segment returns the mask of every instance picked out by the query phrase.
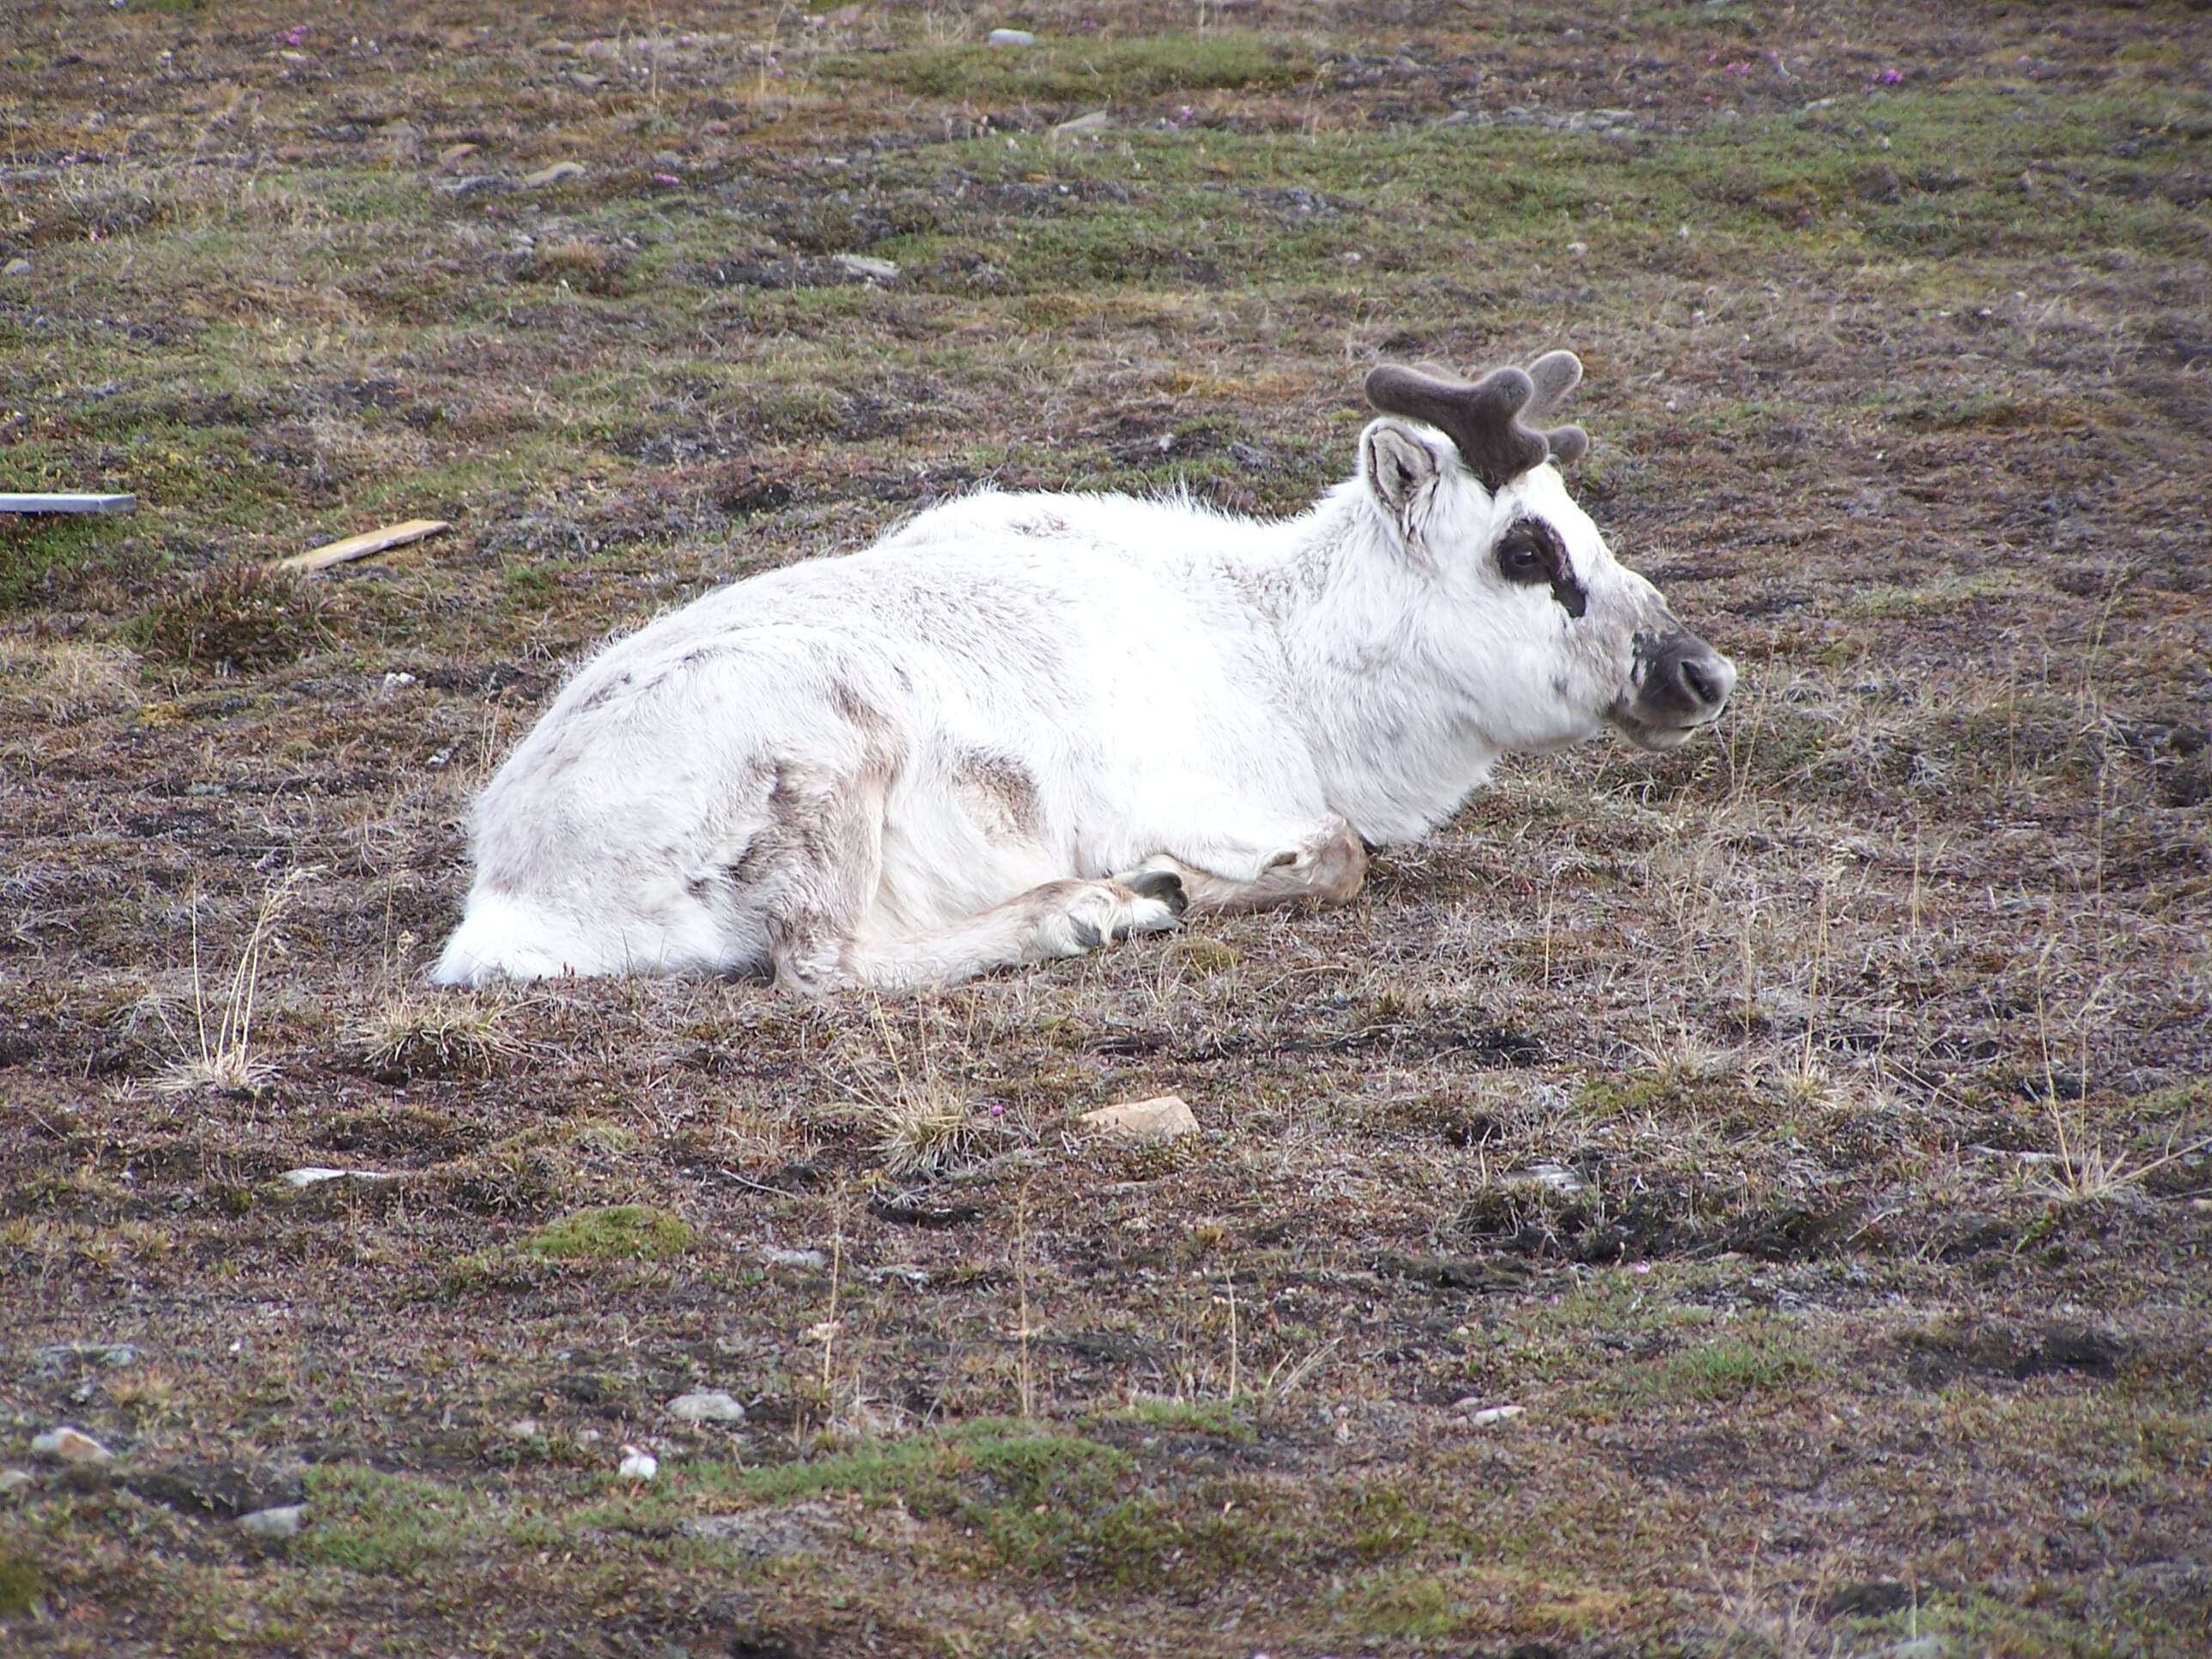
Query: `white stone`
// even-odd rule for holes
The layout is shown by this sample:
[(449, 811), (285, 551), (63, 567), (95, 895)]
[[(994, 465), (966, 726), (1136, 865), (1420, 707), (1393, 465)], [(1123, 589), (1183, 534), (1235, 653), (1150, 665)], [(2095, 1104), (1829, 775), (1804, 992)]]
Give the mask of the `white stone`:
[(1032, 32), (1006, 27), (994, 28), (987, 37), (987, 45), (1000, 47), (1028, 47), (1036, 45), (1036, 36)]
[(1052, 129), (1053, 134), (1072, 136), (1109, 129), (1113, 124), (1109, 112), (1102, 109), (1088, 112), (1057, 125)]
[(820, 1250), (808, 1249), (789, 1249), (770, 1246), (761, 1250), (761, 1259), (770, 1267), (799, 1269), (822, 1269), (829, 1266), (827, 1255)]
[(670, 1401), (666, 1408), (672, 1415), (686, 1423), (737, 1422), (744, 1420), (745, 1413), (743, 1405), (728, 1393), (718, 1390), (694, 1390)]
[(251, 1535), (265, 1540), (280, 1540), (296, 1536), (304, 1522), (305, 1505), (288, 1505), (261, 1510), (241, 1516), (239, 1520), (240, 1527)]
[(1574, 1171), (1556, 1163), (1543, 1162), (1526, 1169), (1509, 1172), (1503, 1178), (1505, 1182), (1540, 1185), (1559, 1192), (1570, 1194), (1582, 1191), (1586, 1184)]
[(34, 1478), (28, 1471), (15, 1468), (0, 1469), (0, 1498), (12, 1497), (33, 1485)]
[(893, 261), (855, 254), (842, 253), (832, 256), (832, 263), (848, 273), (874, 281), (888, 281), (895, 279), (900, 275), (900, 267)]
[(1170, 1138), (1197, 1131), (1200, 1127), (1187, 1103), (1177, 1095), (1165, 1095), (1145, 1100), (1108, 1106), (1083, 1115), (1080, 1121), (1089, 1129), (1137, 1139)]
[(582, 176), (586, 169), (581, 165), (572, 161), (560, 161), (526, 175), (522, 181), (526, 187), (533, 189), (544, 187)]
[(0, 267), (0, 274), (12, 277), (29, 275), (33, 268), (30, 261), (27, 258), (19, 257), (8, 261), (4, 267)]
[(281, 1179), (294, 1188), (302, 1188), (332, 1180), (353, 1179), (367, 1181), (381, 1181), (397, 1178), (389, 1173), (368, 1170), (352, 1170), (318, 1166), (304, 1166), (283, 1172)]
[(1468, 1425), (1478, 1428), (1492, 1426), (1500, 1423), (1510, 1421), (1524, 1413), (1526, 1408), (1519, 1405), (1504, 1405), (1474, 1410), (1467, 1419)]
[(31, 1449), (34, 1454), (57, 1461), (78, 1465), (100, 1465), (112, 1461), (113, 1454), (94, 1438), (71, 1426), (63, 1425), (34, 1437)]
[(625, 1444), (623, 1449), (625, 1455), (618, 1468), (618, 1473), (623, 1477), (641, 1481), (651, 1481), (658, 1473), (659, 1461), (653, 1454), (634, 1444)]

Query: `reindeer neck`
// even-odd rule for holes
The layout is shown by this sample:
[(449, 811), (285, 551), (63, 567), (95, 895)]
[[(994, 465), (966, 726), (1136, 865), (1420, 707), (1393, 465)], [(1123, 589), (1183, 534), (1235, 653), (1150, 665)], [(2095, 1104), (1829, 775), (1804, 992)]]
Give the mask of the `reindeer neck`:
[(1435, 598), (1433, 583), (1413, 567), (1358, 480), (1333, 488), (1310, 512), (1277, 527), (1266, 563), (1247, 574), (1244, 584), (1282, 641), (1290, 700), (1322, 777), (1329, 805), (1376, 844), (1414, 838), (1445, 817), (1492, 771), (1500, 750), (1479, 731), (1465, 693), (1445, 674), (1429, 636)]

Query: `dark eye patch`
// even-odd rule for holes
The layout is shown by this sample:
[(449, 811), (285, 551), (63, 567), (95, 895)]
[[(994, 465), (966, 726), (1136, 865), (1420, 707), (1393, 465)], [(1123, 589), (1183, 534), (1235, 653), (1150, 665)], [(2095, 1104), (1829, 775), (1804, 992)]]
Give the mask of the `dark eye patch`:
[(1554, 599), (1571, 618), (1585, 615), (1588, 594), (1574, 575), (1563, 541), (1553, 527), (1540, 519), (1524, 518), (1515, 521), (1496, 544), (1495, 556), (1500, 574), (1514, 583), (1548, 585)]

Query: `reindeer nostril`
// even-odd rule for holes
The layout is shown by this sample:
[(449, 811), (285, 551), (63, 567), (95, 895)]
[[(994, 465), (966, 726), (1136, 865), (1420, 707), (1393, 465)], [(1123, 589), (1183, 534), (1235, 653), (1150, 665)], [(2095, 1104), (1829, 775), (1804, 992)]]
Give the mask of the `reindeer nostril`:
[(1702, 707), (1711, 708), (1720, 704), (1725, 695), (1717, 673), (1711, 665), (1689, 659), (1681, 664), (1680, 672), (1684, 682), (1692, 696)]

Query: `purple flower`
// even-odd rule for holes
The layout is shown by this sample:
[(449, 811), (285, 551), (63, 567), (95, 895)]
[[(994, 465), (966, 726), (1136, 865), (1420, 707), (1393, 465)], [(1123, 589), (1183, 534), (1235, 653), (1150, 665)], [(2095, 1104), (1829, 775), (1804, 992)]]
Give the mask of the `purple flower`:
[(1893, 67), (1883, 69), (1875, 78), (1877, 83), (1884, 85), (1894, 85), (1901, 83), (1905, 77), (1901, 70)]
[(657, 183), (667, 185), (677, 185), (682, 182), (678, 175), (663, 172), (655, 172), (651, 174), (652, 179)]

